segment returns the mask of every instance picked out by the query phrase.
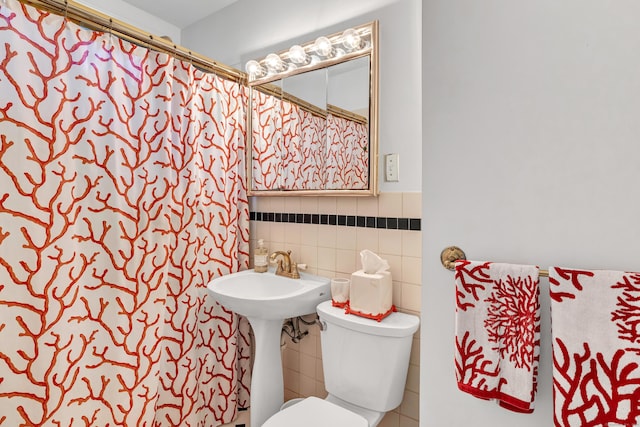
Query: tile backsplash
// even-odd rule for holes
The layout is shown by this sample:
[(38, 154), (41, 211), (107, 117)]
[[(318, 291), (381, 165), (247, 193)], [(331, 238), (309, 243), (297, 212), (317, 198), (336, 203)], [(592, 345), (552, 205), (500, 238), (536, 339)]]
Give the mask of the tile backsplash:
[[(393, 280), (393, 302), (400, 311), (420, 315), (422, 252), (421, 241), (421, 193), (382, 193), (377, 197), (251, 197), (250, 202), (250, 238), (251, 256), (259, 238), (263, 239), (270, 252), (277, 250), (291, 250), (291, 259), (299, 264), (306, 264), (306, 272), (327, 277), (350, 277), (351, 273), (361, 268), (360, 250), (369, 249), (388, 261)], [(285, 382), (285, 401), (297, 397), (317, 396), (322, 398), (326, 396), (323, 379), (319, 329), (312, 325), (309, 335), (296, 344), (287, 338), (283, 353), (283, 362)], [(419, 369), (419, 331), (415, 335), (404, 399), (400, 407), (385, 416), (379, 427), (418, 427)]]

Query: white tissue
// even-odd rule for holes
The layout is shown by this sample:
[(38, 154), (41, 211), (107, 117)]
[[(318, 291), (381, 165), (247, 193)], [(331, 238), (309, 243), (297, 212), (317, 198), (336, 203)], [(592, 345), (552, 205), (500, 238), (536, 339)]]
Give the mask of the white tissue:
[(390, 267), (387, 261), (381, 258), (373, 252), (365, 249), (360, 252), (363, 273), (371, 274), (380, 273), (389, 269)]

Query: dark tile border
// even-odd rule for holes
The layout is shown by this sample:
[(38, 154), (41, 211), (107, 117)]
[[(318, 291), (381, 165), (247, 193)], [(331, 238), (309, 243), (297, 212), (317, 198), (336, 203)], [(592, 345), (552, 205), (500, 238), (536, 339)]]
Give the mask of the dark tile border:
[(421, 218), (404, 218), (363, 216), (345, 215), (289, 213), (257, 212), (250, 212), (250, 221), (256, 221), (285, 223), (332, 225), (369, 228), (420, 231), (421, 229)]

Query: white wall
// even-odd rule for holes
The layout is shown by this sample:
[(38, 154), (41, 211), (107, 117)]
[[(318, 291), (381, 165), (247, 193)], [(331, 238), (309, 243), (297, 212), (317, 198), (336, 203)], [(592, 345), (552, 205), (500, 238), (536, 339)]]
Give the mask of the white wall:
[(121, 0), (76, 0), (76, 2), (97, 10), (109, 16), (132, 25), (148, 33), (160, 36), (169, 36), (177, 44), (181, 44), (181, 31), (178, 27)]
[(379, 178), (381, 192), (416, 192), (421, 190), (421, 78), (420, 74), (421, 54), (421, 0), (269, 0), (239, 0), (231, 5), (183, 30), (182, 36), (183, 44), (193, 50), (223, 63), (243, 69), (247, 60), (261, 57), (273, 51), (277, 51), (290, 47), (294, 41), (309, 41), (322, 34), (328, 34), (377, 19), (380, 23), (380, 156), (392, 152), (400, 154), (400, 182), (385, 183), (381, 172)]
[(423, 7), (423, 277), (421, 383), (421, 426), (534, 427), (552, 426), (550, 341), (547, 279), (542, 279), (543, 298), (542, 365), (537, 407), (533, 415), (515, 415), (493, 404), (464, 395), (455, 388), (453, 366), (454, 294), (452, 273), (443, 269), (438, 258), (441, 250), (448, 245), (460, 245), (470, 259), (539, 264), (543, 269), (552, 264), (578, 267), (640, 270), (640, 166), (640, 25), (640, 3), (632, 0), (564, 0), (516, 0), (427, 0)]

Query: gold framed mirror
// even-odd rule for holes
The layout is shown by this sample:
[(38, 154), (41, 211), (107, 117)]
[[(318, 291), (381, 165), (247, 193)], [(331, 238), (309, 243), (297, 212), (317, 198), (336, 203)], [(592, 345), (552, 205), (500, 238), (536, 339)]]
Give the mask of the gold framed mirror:
[(378, 20), (329, 35), (247, 63), (249, 87), (248, 124), (248, 192), (250, 196), (313, 195), (377, 195), (378, 133)]

